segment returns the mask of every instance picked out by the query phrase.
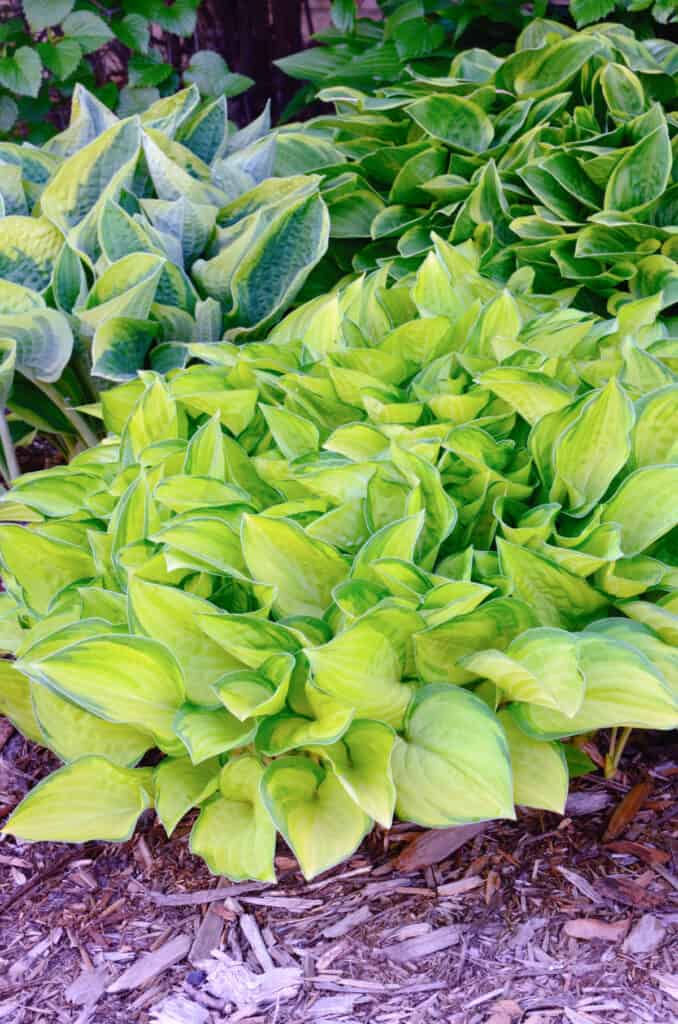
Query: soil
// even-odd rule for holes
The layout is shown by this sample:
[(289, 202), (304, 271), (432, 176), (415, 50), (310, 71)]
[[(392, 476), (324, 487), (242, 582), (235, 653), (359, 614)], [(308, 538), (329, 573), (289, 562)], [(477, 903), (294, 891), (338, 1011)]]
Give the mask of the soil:
[[(121, 846), (92, 843), (81, 847), (19, 843), (7, 835), (0, 838), (0, 1022), (72, 1024), (226, 1024), (401, 1024), (639, 1024), (667, 1024), (678, 1019), (678, 748), (674, 735), (645, 733), (631, 743), (614, 780), (591, 775), (575, 781), (566, 817), (521, 810), (517, 822), (496, 822), (475, 831), (457, 851), (449, 852), (467, 833), (427, 833), (406, 824), (374, 833), (349, 862), (306, 884), (287, 850), (281, 845), (277, 859), (278, 886), (224, 885), (188, 852), (189, 817), (169, 840), (150, 812), (142, 818), (134, 838)], [(31, 785), (55, 765), (51, 756), (29, 744), (0, 719), (0, 820)], [(291, 981), (269, 1005), (238, 1001), (214, 983), (213, 971), (232, 979), (237, 960), (250, 970), (249, 980), (275, 985), (282, 967)], [(133, 987), (117, 993), (103, 991), (133, 965), (137, 974), (116, 983)], [(202, 963), (215, 946), (228, 957)]]

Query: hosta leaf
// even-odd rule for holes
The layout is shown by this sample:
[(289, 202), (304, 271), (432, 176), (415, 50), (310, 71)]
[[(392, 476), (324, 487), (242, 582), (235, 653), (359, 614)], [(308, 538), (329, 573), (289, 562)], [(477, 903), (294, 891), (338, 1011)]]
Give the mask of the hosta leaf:
[(0, 713), (10, 721), (26, 738), (38, 743), (43, 743), (43, 735), (35, 715), (31, 698), (30, 684), (28, 678), (16, 669), (10, 661), (3, 659), (0, 662)]
[(140, 130), (138, 122), (133, 118), (113, 125), (63, 162), (42, 193), (41, 204), (42, 213), (66, 235), (72, 229), (79, 228), (71, 237), (73, 246), (91, 255), (97, 249), (96, 226), (99, 210), (107, 198), (117, 199), (122, 188), (130, 185), (140, 146)]
[(294, 522), (284, 519), (274, 519), (264, 516), (244, 516), (242, 530), (242, 549), (246, 564), (253, 578), (277, 587), (275, 607), (280, 615), (306, 614), (321, 617), (330, 604), (332, 588), (348, 576), (349, 567), (344, 558), (328, 545), (312, 539)]
[(276, 756), (299, 748), (334, 744), (344, 735), (353, 718), (353, 710), (348, 707), (334, 704), (317, 718), (309, 718), (287, 712), (263, 720), (257, 733), (256, 750), (263, 755)]
[(277, 759), (268, 766), (261, 780), (262, 798), (274, 823), (296, 855), (305, 878), (309, 880), (348, 857), (355, 850), (370, 827), (372, 821), (349, 796), (331, 769), (326, 771), (304, 756)]
[(583, 700), (585, 685), (583, 676), (579, 668), (576, 641), (572, 635), (562, 630), (547, 628), (527, 630), (509, 644), (506, 653), (491, 649), (477, 652), (462, 659), (462, 666), (475, 675), (492, 680), (502, 693), (505, 699), (556, 708), (569, 716), (577, 712)]
[(148, 770), (137, 770), (122, 768), (113, 764), (102, 757), (86, 757), (53, 773), (31, 790), (5, 824), (3, 831), (26, 841), (51, 841), (82, 842), (93, 840), (124, 841), (130, 838), (139, 816), (149, 805), (150, 801), (146, 787)]
[(146, 354), (159, 333), (158, 325), (152, 321), (128, 316), (113, 316), (100, 323), (95, 332), (92, 344), (93, 374), (110, 380), (121, 381), (134, 379), (138, 370), (143, 367)]
[(498, 716), (505, 734), (508, 746), (513, 778), (513, 796), (515, 804), (546, 810), (558, 814), (564, 814), (569, 782), (568, 766), (561, 747), (556, 743), (537, 740), (529, 736), (519, 728), (509, 711), (503, 710)]
[(477, 677), (474, 673), (460, 666), (459, 662), (466, 656), (493, 646), (504, 650), (514, 638), (526, 630), (538, 625), (539, 621), (534, 611), (523, 601), (513, 598), (495, 598), (468, 614), (459, 616), (416, 634), (413, 639), (417, 669), (420, 677), (427, 682), (467, 683)]
[(129, 580), (128, 593), (130, 621), (136, 631), (164, 643), (172, 651), (182, 671), (189, 700), (195, 703), (216, 706), (217, 702), (212, 686), (228, 669), (238, 664), (237, 659), (229, 659), (222, 647), (206, 636), (200, 625), (201, 617), (210, 612), (213, 606), (198, 596), (173, 587), (159, 585), (134, 576)]
[(235, 881), (254, 879), (266, 882), (275, 881), (274, 861), (276, 829), (260, 796), (260, 786), (264, 769), (256, 757), (245, 755), (224, 765), (219, 779), (220, 793), (203, 807), (191, 833), (190, 842), (191, 852), (202, 857), (214, 874), (225, 875)]
[(452, 146), (468, 152), (482, 152), (488, 148), (493, 138), (494, 130), (492, 123), (481, 107), (461, 96), (450, 95), (434, 95), (418, 100), (407, 108), (407, 113), (428, 134)]
[(674, 526), (676, 522), (676, 511), (666, 499), (667, 495), (674, 493), (678, 482), (678, 465), (644, 467), (637, 470), (625, 479), (603, 509), (602, 522), (619, 524), (622, 532), (621, 543), (625, 555), (630, 556), (640, 553)]
[(201, 804), (218, 789), (219, 783), (220, 764), (217, 759), (194, 765), (188, 757), (164, 758), (154, 771), (155, 802), (156, 812), (168, 836), (172, 834), (178, 823), (191, 808)]
[(661, 125), (639, 142), (625, 154), (616, 166), (608, 181), (605, 194), (605, 209), (624, 211), (634, 209), (650, 202), (662, 194), (668, 182), (672, 163), (671, 146), (666, 125)]
[(48, 286), (54, 265), (63, 244), (63, 234), (44, 217), (7, 216), (0, 219), (0, 273), (3, 279), (14, 282), (41, 292)]
[(17, 525), (0, 525), (0, 560), (5, 571), (17, 581), (27, 605), (39, 614), (46, 614), (53, 598), (66, 587), (78, 581), (88, 580), (95, 576), (94, 564), (90, 554), (73, 544), (37, 534)]
[(243, 669), (225, 674), (214, 684), (214, 690), (228, 711), (242, 721), (252, 717), (260, 717), (278, 714), (284, 707), (295, 662), (294, 658), (289, 654), (280, 654), (271, 657), (264, 662), (259, 672)]
[(296, 633), (284, 625), (245, 615), (232, 614), (224, 615), (211, 615), (199, 616), (200, 626), (206, 635), (218, 643), (228, 654), (237, 659), (250, 668), (259, 670), (268, 659), (281, 654), (293, 654), (300, 650), (301, 643)]
[(316, 686), (325, 693), (355, 709), (360, 717), (378, 719), (399, 728), (412, 694), (411, 687), (401, 684), (402, 666), (398, 652), (387, 635), (381, 632), (377, 620), (370, 622), (369, 617), (361, 620), (323, 646), (306, 650)]
[(513, 705), (511, 709), (520, 727), (533, 737), (556, 738), (589, 732), (602, 727), (627, 726), (661, 729), (675, 728), (678, 723), (678, 703), (660, 674), (646, 657), (629, 645), (587, 632), (579, 642), (580, 665), (586, 681), (586, 694), (580, 709), (573, 717), (528, 704)]
[(569, 629), (575, 629), (591, 619), (608, 604), (607, 598), (595, 590), (581, 578), (573, 575), (552, 561), (533, 551), (499, 540), (497, 544), (503, 573), (511, 580), (514, 594), (530, 605), (541, 624)]
[(630, 453), (630, 433), (635, 418), (632, 403), (615, 379), (611, 379), (609, 384), (583, 406), (575, 422), (560, 434), (555, 453), (556, 482), (552, 491), (558, 492), (561, 486), (567, 490), (571, 514), (584, 515), (604, 496), (610, 484), (626, 462)]
[(147, 732), (133, 726), (107, 721), (91, 713), (45, 686), (32, 683), (31, 690), (34, 712), (40, 727), (45, 745), (54, 751), (62, 761), (70, 762), (82, 757), (98, 755), (115, 764), (128, 767), (136, 764), (147, 751), (155, 745), (153, 737)]
[(189, 704), (184, 706), (178, 713), (174, 721), (174, 731), (188, 751), (192, 763), (197, 765), (235, 748), (246, 746), (255, 736), (258, 724), (250, 719), (242, 723), (224, 708), (214, 709), (198, 707)]
[(184, 684), (178, 664), (165, 646), (153, 640), (140, 637), (109, 634), (82, 640), (41, 658), (33, 658), (30, 651), (19, 664), (20, 669), (39, 684), (47, 686), (94, 714), (111, 722), (118, 722), (150, 730), (162, 743), (173, 738), (173, 719), (184, 698)]
[(439, 685), (425, 687), (417, 692), (409, 710), (403, 739), (397, 739), (393, 754), (393, 774), (397, 792), (396, 811), (401, 818), (431, 827), (438, 827), (499, 817), (514, 818), (510, 760), (505, 736), (498, 720), (483, 702), (462, 688)]
[(395, 788), (392, 778), (390, 765), (395, 736), (392, 730), (379, 721), (354, 720), (338, 743), (318, 748), (317, 753), (330, 764), (335, 774), (351, 798), (372, 818), (385, 828), (391, 827), (395, 803)]

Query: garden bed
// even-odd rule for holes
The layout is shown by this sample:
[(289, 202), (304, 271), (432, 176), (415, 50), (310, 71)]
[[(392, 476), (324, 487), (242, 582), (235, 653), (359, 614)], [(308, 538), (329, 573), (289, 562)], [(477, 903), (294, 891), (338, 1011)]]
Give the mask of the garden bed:
[[(307, 885), (282, 845), (277, 858), (279, 885), (227, 885), (217, 901), (210, 892), (218, 883), (188, 850), (189, 818), (170, 841), (151, 814), (144, 818), (135, 839), (121, 845), (90, 844), (83, 847), (18, 843), (6, 836), (0, 846), (0, 1021), (108, 1024), (148, 1023), (167, 997), (183, 997), (183, 1015), (160, 1020), (208, 1024), (227, 1021), (289, 1022), (324, 1021), (342, 1024), (446, 1021), (452, 1024), (665, 1024), (678, 1012), (678, 821), (676, 805), (678, 750), (672, 737), (649, 733), (637, 738), (614, 781), (592, 776), (575, 782), (566, 817), (521, 811), (517, 823), (496, 822), (467, 841), (436, 864), (415, 868), (411, 843), (422, 832), (406, 825), (374, 834), (349, 862)], [(239, 1009), (210, 994), (197, 964), (214, 944), (261, 976), (276, 967), (292, 968), (292, 984), (274, 1006)], [(8, 730), (1, 732), (0, 795), (3, 812), (52, 766), (46, 754)], [(144, 981), (130, 977), (131, 989), (96, 995), (155, 952)]]

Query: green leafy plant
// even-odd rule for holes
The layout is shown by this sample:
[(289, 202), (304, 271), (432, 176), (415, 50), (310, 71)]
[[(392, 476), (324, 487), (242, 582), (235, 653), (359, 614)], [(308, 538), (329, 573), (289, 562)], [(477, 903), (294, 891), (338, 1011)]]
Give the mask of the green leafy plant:
[(293, 102), (294, 108), (313, 99), (319, 89), (334, 85), (346, 85), (371, 93), (393, 84), (408, 80), (408, 72), (414, 70), (423, 75), (445, 76), (460, 45), (482, 45), (502, 54), (512, 46), (518, 34), (534, 21), (547, 15), (567, 32), (574, 23), (579, 29), (610, 17), (642, 32), (644, 36), (661, 35), (661, 27), (678, 19), (675, 0), (577, 0), (549, 3), (545, 0), (532, 4), (512, 4), (497, 0), (380, 0), (383, 21), (360, 17), (360, 5), (354, 0), (340, 0), (332, 5), (332, 26), (314, 35), (315, 46), (281, 58), (276, 63), (290, 77), (307, 83)]
[[(65, 765), (28, 794), (4, 828), (26, 840), (126, 839), (143, 809), (153, 805), (169, 834), (191, 807), (200, 807), (190, 844), (216, 874), (272, 880), (276, 832), (285, 837), (308, 879), (350, 855), (375, 821), (387, 828), (393, 815), (434, 827), (514, 815), (515, 803), (562, 812), (569, 782), (562, 740), (610, 726), (620, 731), (611, 762), (631, 726), (666, 729), (678, 726), (676, 507), (666, 499), (678, 485), (676, 342), (661, 292), (621, 303), (613, 319), (570, 308), (567, 296), (534, 293), (534, 272), (524, 267), (503, 288), (479, 274), (481, 249), (469, 241), (456, 247), (439, 237), (415, 275), (389, 284), (387, 268), (344, 284), (292, 311), (262, 342), (191, 344), (190, 356), (208, 360), (161, 375), (150, 371), (101, 395), (107, 438), (63, 467), (22, 477), (0, 504), (0, 559), (6, 591), (0, 599), (0, 646), (17, 660), (1, 662), (0, 709), (28, 736), (52, 749)], [(156, 768), (135, 767), (152, 747), (165, 754)]]
[[(665, 289), (668, 301), (673, 301), (668, 283), (675, 270), (674, 212), (676, 119), (674, 112), (678, 48), (665, 39), (640, 41), (625, 27), (607, 23), (576, 32), (557, 22), (537, 20), (521, 33), (514, 52), (504, 59), (480, 48), (458, 53), (443, 74), (423, 73), (404, 63), (400, 80), (371, 95), (348, 83), (322, 89), (319, 97), (336, 105), (336, 115), (315, 118), (304, 129), (308, 137), (324, 132), (336, 152), (322, 188), (330, 211), (333, 243), (325, 263), (326, 280), (331, 277), (328, 265), (360, 271), (388, 265), (392, 277), (410, 274), (430, 250), (432, 228), (455, 244), (474, 238), (482, 247), (482, 273), (503, 282), (518, 268), (535, 270), (537, 290), (548, 293), (568, 285), (578, 291), (578, 303), (602, 313), (630, 288), (645, 290), (638, 268), (649, 253), (655, 254), (656, 279), (649, 290)], [(340, 169), (339, 153), (349, 161)]]
[(221, 92), (215, 99), (201, 100), (196, 84), (149, 105), (142, 114), (119, 119), (82, 86), (75, 88), (70, 125), (40, 148), (0, 142), (0, 338), (6, 339), (2, 396), (14, 418), (3, 423), (4, 479), (17, 473), (10, 442), (29, 436), (31, 428), (50, 432), (71, 450), (76, 442), (96, 443), (92, 418), (99, 389), (108, 381), (126, 380), (146, 365), (163, 370), (185, 362), (190, 343), (220, 340), (225, 331), (247, 335), (281, 317), (328, 245), (328, 214), (315, 175), (271, 179), (276, 144), (268, 138), (269, 110), (240, 132), (228, 122), (223, 78), (213, 83)]
[[(169, 6), (162, 0), (122, 0), (102, 8), (83, 0), (22, 0), (15, 5), (14, 15), (0, 23), (0, 137), (28, 138), (33, 144), (42, 142), (58, 130), (60, 115), (77, 82), (89, 88), (102, 103), (126, 116), (142, 110), (179, 87), (181, 70), (174, 66), (168, 41), (171, 37), (188, 37), (194, 33), (200, 0), (176, 0)], [(230, 72), (221, 56), (205, 50), (194, 54), (184, 76), (186, 83), (195, 82), (204, 96), (236, 95), (254, 84), (248, 77)]]

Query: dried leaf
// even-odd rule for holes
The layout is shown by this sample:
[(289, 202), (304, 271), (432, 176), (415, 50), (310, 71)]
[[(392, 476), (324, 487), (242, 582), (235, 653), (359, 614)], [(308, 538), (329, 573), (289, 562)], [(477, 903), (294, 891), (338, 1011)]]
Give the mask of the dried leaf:
[(626, 795), (613, 813), (603, 836), (605, 841), (617, 838), (628, 826), (639, 811), (652, 790), (652, 784), (649, 780), (634, 786)]
[(472, 824), (437, 830), (430, 830), (419, 835), (403, 849), (395, 860), (395, 865), (399, 870), (407, 872), (417, 870), (434, 865), (445, 859), (485, 829), (486, 823)]

